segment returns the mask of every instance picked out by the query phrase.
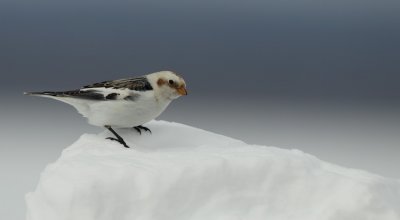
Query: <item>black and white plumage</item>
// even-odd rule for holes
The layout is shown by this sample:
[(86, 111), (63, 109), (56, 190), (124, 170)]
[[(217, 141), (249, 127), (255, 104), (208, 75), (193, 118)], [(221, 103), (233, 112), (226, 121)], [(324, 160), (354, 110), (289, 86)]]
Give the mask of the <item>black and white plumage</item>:
[(128, 147), (124, 141), (112, 128), (129, 128), (134, 127), (138, 130), (142, 129), (146, 130), (147, 128), (141, 125), (157, 117), (164, 111), (171, 101), (183, 95), (187, 95), (186, 86), (185, 81), (178, 75), (170, 71), (162, 71), (139, 77), (106, 81), (85, 86), (80, 89), (58, 92), (34, 92), (24, 93), (27, 95), (33, 95), (51, 98), (64, 102), (71, 105), (76, 108), (78, 112), (88, 119), (89, 124), (105, 127), (111, 131), (117, 138), (108, 138), (118, 141), (126, 147)]

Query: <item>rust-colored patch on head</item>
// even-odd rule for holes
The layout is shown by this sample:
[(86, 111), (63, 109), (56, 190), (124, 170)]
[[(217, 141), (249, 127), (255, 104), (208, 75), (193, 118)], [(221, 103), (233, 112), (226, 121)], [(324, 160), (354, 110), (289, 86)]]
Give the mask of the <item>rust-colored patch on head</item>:
[(159, 86), (161, 86), (167, 83), (166, 82), (164, 79), (160, 78), (157, 80), (158, 87)]

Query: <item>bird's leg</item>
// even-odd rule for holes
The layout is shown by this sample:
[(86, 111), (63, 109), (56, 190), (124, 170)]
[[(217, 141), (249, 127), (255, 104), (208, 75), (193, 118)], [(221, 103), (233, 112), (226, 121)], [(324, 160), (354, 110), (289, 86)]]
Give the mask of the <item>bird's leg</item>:
[(141, 130), (143, 130), (147, 132), (152, 133), (150, 129), (144, 126), (141, 125), (133, 127), (139, 134), (141, 134)]
[(105, 126), (108, 130), (114, 134), (116, 138), (112, 137), (105, 138), (107, 139), (116, 141), (123, 145), (124, 147), (129, 148), (129, 147), (125, 142), (122, 137), (115, 132), (111, 127), (112, 126)]

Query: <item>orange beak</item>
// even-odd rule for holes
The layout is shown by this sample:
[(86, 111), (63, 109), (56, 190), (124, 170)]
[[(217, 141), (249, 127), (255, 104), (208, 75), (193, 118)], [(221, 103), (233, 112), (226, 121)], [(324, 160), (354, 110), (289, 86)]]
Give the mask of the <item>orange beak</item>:
[(181, 87), (180, 87), (176, 89), (179, 94), (183, 96), (183, 95), (187, 95), (187, 91), (185, 87), (183, 86)]

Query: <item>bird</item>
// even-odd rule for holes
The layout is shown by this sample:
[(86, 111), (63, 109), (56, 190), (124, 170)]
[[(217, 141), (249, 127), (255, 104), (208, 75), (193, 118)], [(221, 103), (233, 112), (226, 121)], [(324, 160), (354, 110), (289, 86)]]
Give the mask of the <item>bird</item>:
[(113, 128), (133, 128), (141, 134), (141, 130), (147, 131), (151, 133), (151, 130), (143, 125), (145, 123), (157, 118), (167, 107), (172, 101), (182, 96), (187, 96), (186, 84), (183, 78), (179, 75), (171, 71), (160, 71), (141, 76), (100, 82), (84, 86), (79, 89), (63, 91), (25, 92), (25, 95), (37, 96), (55, 99), (73, 106), (83, 117), (87, 118), (89, 124), (106, 128), (116, 137), (108, 137), (107, 139), (119, 142), (123, 147), (130, 148), (125, 141)]

